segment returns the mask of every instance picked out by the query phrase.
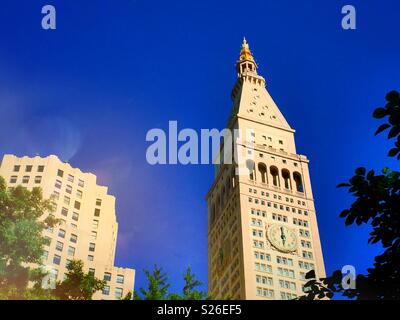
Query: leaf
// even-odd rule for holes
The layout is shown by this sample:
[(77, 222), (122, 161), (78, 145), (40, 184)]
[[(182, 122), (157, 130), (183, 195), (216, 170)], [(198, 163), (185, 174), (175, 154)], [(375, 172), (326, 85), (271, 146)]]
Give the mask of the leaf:
[(394, 157), (399, 151), (399, 149), (397, 148), (393, 148), (388, 152), (388, 156), (390, 157)]
[(368, 180), (369, 179), (372, 179), (373, 178), (375, 173), (374, 170), (370, 170), (367, 175)]
[(315, 270), (310, 270), (310, 271), (306, 273), (305, 278), (306, 279), (315, 279), (316, 275), (315, 274)]
[(373, 113), (373, 117), (379, 119), (384, 117), (388, 114), (387, 113), (386, 109), (382, 108), (379, 108), (375, 109)]
[(341, 183), (337, 185), (337, 188), (344, 187), (350, 187), (351, 185), (347, 183)]
[(367, 170), (363, 167), (360, 167), (356, 169), (355, 172), (357, 175), (363, 175), (361, 176), (365, 175), (366, 171)]
[(380, 125), (377, 130), (376, 129), (375, 135), (377, 135), (383, 131), (390, 127), (390, 125), (386, 123), (381, 125)]
[(387, 167), (385, 167), (382, 169), (382, 173), (386, 174), (391, 170)]
[(400, 110), (397, 108), (390, 112), (390, 116), (388, 120), (390, 124), (394, 125), (392, 126), (396, 126), (400, 125)]
[(388, 135), (388, 139), (390, 139), (396, 136), (400, 133), (400, 126), (394, 126), (390, 131)]
[(353, 215), (348, 215), (345, 221), (345, 225), (347, 226), (353, 224), (354, 221), (356, 217)]
[(343, 210), (340, 214), (339, 217), (343, 218), (347, 216), (349, 212), (349, 210), (345, 209), (347, 210)]

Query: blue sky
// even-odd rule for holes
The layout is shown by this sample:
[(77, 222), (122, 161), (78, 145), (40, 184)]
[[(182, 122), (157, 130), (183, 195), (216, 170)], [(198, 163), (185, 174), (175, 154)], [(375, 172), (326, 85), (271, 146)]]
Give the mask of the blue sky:
[[(20, 155), (55, 154), (75, 166), (98, 175), (100, 183), (110, 187), (110, 192), (116, 196), (119, 225), (117, 264), (137, 268), (137, 287), (144, 284), (143, 268), (151, 268), (156, 262), (168, 272), (174, 289), (179, 289), (181, 274), (189, 263), (202, 281), (207, 282), (207, 218), (205, 196), (213, 180), (213, 168), (208, 165), (186, 166), (151, 166), (146, 163), (146, 133), (151, 127), (167, 128), (169, 120), (177, 120), (179, 128), (224, 128), (231, 107), (230, 92), (236, 78), (234, 66), (239, 53), (242, 39), (245, 35), (259, 65), (259, 72), (267, 79), (267, 88), (289, 122), (296, 130), (297, 151), (309, 157), (312, 181), (327, 272), (348, 264), (355, 265), (359, 273), (366, 269), (379, 249), (367, 244), (368, 228), (346, 227), (338, 215), (353, 200), (342, 190), (334, 187), (352, 176), (353, 170), (360, 165), (375, 169), (398, 165), (385, 157), (390, 145), (383, 137), (374, 137), (373, 132), (379, 123), (370, 116), (374, 108), (383, 104), (386, 92), (400, 87), (400, 69), (398, 31), (399, 1), (351, 1), (357, 11), (357, 30), (346, 31), (341, 28), (341, 8), (348, 2), (340, 1), (220, 1), (137, 1), (133, 0), (103, 1), (62, 1), (4, 0), (0, 12), (0, 152)], [(46, 4), (54, 4), (57, 11), (57, 28), (54, 32), (41, 29), (41, 7)]]

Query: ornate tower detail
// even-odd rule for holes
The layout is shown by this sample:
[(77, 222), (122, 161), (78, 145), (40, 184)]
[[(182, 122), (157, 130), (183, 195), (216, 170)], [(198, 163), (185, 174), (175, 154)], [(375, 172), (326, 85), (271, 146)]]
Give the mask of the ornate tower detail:
[(323, 277), (325, 272), (308, 166), (309, 162), (306, 156), (297, 154), (294, 136), (295, 131), (290, 126), (266, 89), (266, 80), (258, 74), (258, 67), (246, 40), (244, 38), (236, 68), (238, 77), (231, 94), (233, 105), (227, 128), (252, 132), (250, 137), (235, 139), (234, 144), (235, 151), (249, 156), (246, 162), (247, 174), (236, 175), (236, 166), (227, 164), (218, 167), (215, 180), (207, 195), (209, 230), (208, 235), (209, 289), (211, 296), (218, 298), (251, 299), (292, 299), (303, 294), (304, 276), (309, 270), (314, 269), (318, 277)]

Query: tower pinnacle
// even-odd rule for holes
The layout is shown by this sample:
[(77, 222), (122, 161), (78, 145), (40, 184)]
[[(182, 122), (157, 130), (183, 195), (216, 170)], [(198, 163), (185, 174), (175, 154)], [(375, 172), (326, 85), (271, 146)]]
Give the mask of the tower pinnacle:
[(242, 48), (240, 53), (240, 57), (239, 60), (241, 61), (245, 60), (249, 60), (254, 62), (254, 59), (251, 52), (249, 48), (249, 46), (248, 41), (247, 43), (245, 36), (243, 39)]
[(237, 61), (236, 68), (239, 76), (249, 72), (256, 74), (257, 74), (257, 65), (250, 50), (249, 45), (245, 37), (243, 38), (242, 47), (240, 53), (239, 60)]

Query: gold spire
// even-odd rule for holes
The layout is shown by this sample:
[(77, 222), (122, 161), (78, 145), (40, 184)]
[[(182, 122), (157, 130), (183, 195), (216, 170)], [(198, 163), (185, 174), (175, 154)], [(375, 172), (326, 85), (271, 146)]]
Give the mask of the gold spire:
[(243, 39), (242, 48), (240, 53), (240, 57), (239, 60), (241, 61), (245, 60), (249, 60), (254, 62), (254, 59), (251, 52), (249, 48), (249, 46), (245, 38)]

